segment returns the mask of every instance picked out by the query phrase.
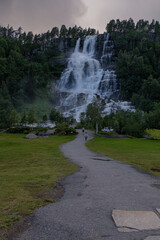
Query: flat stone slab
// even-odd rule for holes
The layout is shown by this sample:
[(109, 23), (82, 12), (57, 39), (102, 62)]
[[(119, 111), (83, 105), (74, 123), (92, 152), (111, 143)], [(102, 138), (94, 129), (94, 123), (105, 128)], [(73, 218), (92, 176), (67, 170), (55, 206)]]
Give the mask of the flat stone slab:
[(160, 214), (160, 209), (156, 209), (159, 214)]
[(133, 229), (122, 227), (123, 228), (118, 228), (118, 231), (121, 232), (129, 233), (130, 232), (137, 232), (139, 230)]
[(148, 237), (143, 240), (160, 240), (160, 236), (148, 236)]
[[(160, 219), (154, 212), (150, 211), (133, 211), (117, 210), (113, 210), (112, 215), (113, 218), (115, 223), (118, 228), (129, 228), (131, 230), (159, 230), (160, 228)], [(121, 229), (117, 229), (119, 230)]]

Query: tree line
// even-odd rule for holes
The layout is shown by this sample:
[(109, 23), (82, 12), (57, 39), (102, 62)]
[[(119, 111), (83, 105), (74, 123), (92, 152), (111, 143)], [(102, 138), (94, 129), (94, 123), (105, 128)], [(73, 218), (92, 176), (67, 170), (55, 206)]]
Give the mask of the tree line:
[(139, 110), (133, 111), (135, 112), (127, 111), (122, 111), (112, 112), (111, 114), (107, 115), (104, 116), (103, 111), (103, 104), (101, 101), (94, 99), (93, 103), (89, 104), (85, 113), (81, 113), (80, 119), (80, 123), (77, 127), (83, 128), (81, 127), (83, 127), (91, 129), (96, 129), (96, 133), (100, 132), (102, 128), (107, 127), (110, 129), (113, 129), (115, 133), (137, 137), (143, 137), (146, 133), (146, 129), (160, 129), (160, 103), (155, 104), (154, 109), (147, 113), (146, 111), (145, 113)]
[(25, 106), (33, 103), (38, 94), (47, 99), (46, 89), (50, 90), (52, 82), (60, 78), (60, 76), (65, 67), (64, 55), (59, 48), (59, 42), (68, 39), (73, 39), (73, 48), (77, 38), (95, 34), (96, 30), (91, 28), (85, 29), (76, 26), (69, 28), (62, 24), (61, 28), (53, 27), (52, 30), (41, 34), (34, 34), (31, 32), (23, 32), (21, 27), (16, 30), (9, 26), (7, 27), (0, 26), (0, 126), (9, 125), (9, 118), (13, 119), (13, 112), (16, 111), (22, 114)]
[(113, 19), (107, 24), (106, 29), (108, 33), (116, 32), (125, 33), (129, 33), (131, 31), (143, 32), (144, 31), (148, 33), (154, 33), (159, 36), (160, 32), (160, 25), (159, 21), (157, 21), (153, 19), (151, 23), (148, 20), (140, 19), (136, 24), (132, 18), (127, 19), (129, 20), (124, 20), (120, 21), (119, 19), (115, 20)]
[(149, 112), (154, 110), (156, 104), (160, 102), (160, 23), (154, 20), (150, 23), (144, 20), (139, 20), (136, 25), (133, 20), (129, 19), (128, 21), (113, 20), (108, 24), (106, 28), (114, 42), (115, 48), (115, 53), (117, 65), (116, 67), (116, 71), (121, 84), (122, 99), (130, 101), (135, 105), (136, 108), (146, 112)]
[[(67, 28), (64, 24), (60, 29), (55, 27), (45, 33), (39, 34), (27, 33), (23, 32), (21, 26), (17, 31), (10, 27), (4, 27), (0, 26), (0, 128), (9, 123), (8, 119), (13, 119), (16, 111), (21, 114), (25, 111), (29, 111), (29, 107), (24, 106), (31, 105), (38, 94), (46, 98), (46, 92), (50, 90), (52, 82), (58, 80), (65, 67), (64, 56), (58, 46), (61, 41), (71, 41), (70, 47), (74, 47), (77, 38), (98, 34), (96, 30), (91, 28), (85, 29), (76, 26)], [(154, 20), (150, 23), (142, 19), (136, 23), (131, 19), (127, 20), (112, 20), (107, 24), (106, 31), (110, 33), (110, 37), (114, 42), (115, 47), (116, 71), (121, 84), (122, 99), (130, 101), (140, 110), (146, 112), (148, 115), (147, 121), (153, 126), (160, 127), (158, 124), (156, 126), (155, 122), (159, 113), (160, 93), (160, 26), (159, 22)], [(153, 125), (149, 120), (152, 119)]]
[(0, 36), (3, 37), (7, 37), (16, 39), (20, 40), (23, 44), (30, 43), (41, 45), (49, 42), (54, 40), (56, 38), (76, 38), (86, 37), (84, 36), (99, 34), (99, 33), (96, 29), (92, 28), (83, 28), (80, 26), (75, 25), (74, 27), (70, 27), (68, 28), (64, 25), (62, 25), (60, 29), (58, 27), (54, 27), (46, 32), (41, 34), (33, 34), (32, 30), (27, 33), (23, 31), (21, 27), (20, 27), (16, 30), (9, 26), (9, 25), (6, 27), (0, 26)]

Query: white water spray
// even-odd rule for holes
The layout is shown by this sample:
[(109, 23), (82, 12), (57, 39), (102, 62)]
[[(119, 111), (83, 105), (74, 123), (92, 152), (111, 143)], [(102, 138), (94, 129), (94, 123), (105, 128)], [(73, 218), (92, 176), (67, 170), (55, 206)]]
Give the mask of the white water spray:
[(115, 112), (118, 109), (123, 109), (127, 110), (131, 108), (130, 105), (119, 101), (118, 100), (120, 93), (117, 80), (116, 75), (114, 70), (109, 70), (108, 66), (110, 65), (113, 52), (113, 43), (109, 39), (109, 34), (107, 34), (104, 42), (102, 56), (100, 62), (94, 58), (96, 53), (96, 46), (97, 36), (87, 36), (84, 41), (83, 48), (84, 49), (80, 50), (80, 44), (81, 40), (78, 38), (75, 49), (69, 60), (68, 65), (66, 69), (62, 74), (58, 86), (60, 93), (60, 103), (58, 107), (63, 114), (67, 117), (72, 116), (78, 121), (79, 121), (81, 113), (86, 111), (87, 107), (97, 96), (105, 101), (104, 114), (108, 114), (113, 111)]

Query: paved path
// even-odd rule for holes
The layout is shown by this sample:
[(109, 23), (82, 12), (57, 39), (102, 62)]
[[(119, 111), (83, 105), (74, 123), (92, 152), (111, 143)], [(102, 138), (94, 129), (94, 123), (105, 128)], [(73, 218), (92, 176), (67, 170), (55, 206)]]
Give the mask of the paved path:
[[(80, 133), (74, 141), (64, 144), (61, 148), (64, 155), (81, 166), (80, 171), (69, 177), (64, 181), (66, 192), (59, 202), (45, 206), (36, 211), (31, 227), (20, 237), (20, 239), (31, 240), (142, 240), (151, 235), (160, 235), (160, 231), (141, 231), (129, 233), (119, 233), (112, 218), (112, 211), (115, 209), (121, 210), (144, 211), (155, 210), (156, 208), (160, 208), (160, 179), (156, 178), (137, 170), (131, 166), (113, 160), (90, 151), (84, 146), (84, 136)], [(89, 138), (93, 137), (93, 133), (89, 132)]]

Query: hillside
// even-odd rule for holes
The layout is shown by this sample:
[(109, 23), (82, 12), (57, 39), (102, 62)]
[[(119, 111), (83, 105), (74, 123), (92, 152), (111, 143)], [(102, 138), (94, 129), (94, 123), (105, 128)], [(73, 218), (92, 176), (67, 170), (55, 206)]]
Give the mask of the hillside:
[[(11, 125), (18, 120), (18, 115), (20, 120), (25, 111), (28, 111), (33, 104), (39, 121), (46, 115), (48, 115), (52, 107), (54, 101), (54, 97), (50, 90), (53, 82), (57, 81), (66, 66), (66, 60), (72, 52), (78, 38), (83, 38), (89, 35), (94, 35), (99, 33), (94, 29), (83, 29), (80, 27), (67, 28), (63, 25), (60, 30), (56, 26), (50, 31), (43, 34), (35, 35), (31, 32), (27, 33), (23, 32), (21, 28), (15, 30), (11, 27), (0, 27), (0, 119), (0, 127), (3, 128)], [(114, 43), (114, 48), (115, 54), (113, 54), (112, 59), (116, 64), (116, 73), (120, 82), (121, 94), (122, 100), (131, 101), (137, 109), (142, 110), (148, 114), (148, 122), (153, 123), (151, 127), (160, 127), (159, 118), (160, 94), (160, 24), (156, 21), (149, 22), (144, 20), (139, 20), (136, 25), (131, 18), (127, 21), (112, 20), (107, 24), (106, 31), (110, 34), (110, 38)], [(102, 50), (105, 38), (99, 35), (97, 43), (97, 51)]]

